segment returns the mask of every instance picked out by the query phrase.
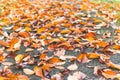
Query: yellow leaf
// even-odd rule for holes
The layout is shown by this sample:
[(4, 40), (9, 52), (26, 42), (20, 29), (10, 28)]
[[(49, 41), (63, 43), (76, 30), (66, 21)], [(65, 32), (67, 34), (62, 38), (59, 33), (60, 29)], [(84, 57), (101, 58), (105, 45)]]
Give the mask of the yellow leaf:
[(72, 32), (69, 30), (63, 30), (59, 33), (64, 34), (70, 34)]
[(45, 31), (45, 28), (41, 28), (37, 30), (37, 33), (41, 33)]
[(18, 54), (15, 58), (16, 63), (20, 63), (22, 59), (23, 59), (25, 55), (22, 54)]
[(31, 31), (31, 28), (29, 27), (25, 27), (26, 32), (27, 31)]

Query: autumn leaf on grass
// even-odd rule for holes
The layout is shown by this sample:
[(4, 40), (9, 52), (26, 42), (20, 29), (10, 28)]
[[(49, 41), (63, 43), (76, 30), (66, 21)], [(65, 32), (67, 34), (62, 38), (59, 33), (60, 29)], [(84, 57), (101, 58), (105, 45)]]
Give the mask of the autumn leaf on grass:
[(49, 43), (54, 43), (54, 42), (58, 43), (62, 41), (58, 38), (53, 38), (49, 40)]
[(25, 75), (18, 75), (17, 78), (17, 80), (31, 80)]
[(102, 76), (106, 77), (104, 78), (109, 78), (113, 79), (116, 75), (116, 73), (110, 69), (102, 69), (104, 70), (99, 70), (98, 73), (100, 72)]
[(32, 29), (29, 27), (25, 27), (26, 32), (27, 31), (31, 31)]
[(9, 80), (9, 78), (1, 76), (0, 75), (0, 80)]
[(5, 59), (6, 58), (2, 55), (0, 55), (0, 63), (4, 61)]
[(0, 40), (0, 45), (3, 46), (8, 47), (9, 45), (7, 42)]
[(34, 71), (30, 69), (26, 68), (22, 70), (24, 71), (23, 72), (28, 75), (30, 75), (34, 74)]
[(45, 60), (47, 56), (45, 53), (41, 53), (39, 59), (41, 60)]
[(71, 64), (71, 65), (67, 67), (67, 69), (72, 70), (77, 70), (78, 67), (77, 64), (73, 63), (75, 64)]
[(59, 33), (64, 34), (70, 34), (71, 32), (71, 30), (63, 30)]
[(56, 46), (55, 44), (50, 44), (48, 47), (49, 50), (54, 50)]
[(100, 57), (101, 56), (97, 53), (91, 53), (87, 54), (87, 57), (91, 59), (95, 59)]
[(37, 29), (37, 33), (41, 33), (45, 31), (45, 28), (39, 28), (41, 29)]
[(18, 54), (15, 58), (16, 63), (20, 63), (25, 56), (24, 54)]
[(58, 63), (63, 61), (57, 57), (53, 57), (49, 59), (48, 60), (47, 62), (51, 64), (53, 64)]
[(17, 47), (15, 48), (19, 47), (17, 48), (21, 47), (17, 45), (18, 46), (14, 46), (19, 42), (20, 45), (19, 39), (18, 38), (14, 38), (10, 40), (9, 43), (9, 47), (10, 45), (9, 49), (10, 49)]
[(84, 35), (84, 38), (88, 40), (89, 41), (95, 40), (96, 38), (95, 33), (91, 32), (88, 32), (88, 33)]
[(118, 50), (120, 50), (120, 45), (115, 45), (117, 44), (113, 45), (113, 49)]
[(108, 60), (108, 61), (105, 62), (106, 65), (112, 68), (120, 70), (120, 65), (119, 64), (115, 64)]
[(26, 38), (30, 37), (30, 34), (27, 32), (19, 32), (18, 34), (22, 37)]
[(63, 47), (68, 50), (73, 50), (73, 49), (72, 45), (68, 42), (64, 42), (62, 43), (57, 45), (57, 47)]
[(82, 63), (86, 63), (90, 61), (87, 57), (87, 53), (81, 53), (77, 56), (77, 60)]
[(20, 28), (22, 27), (17, 26), (15, 26), (11, 29), (15, 31), (22, 29)]
[(100, 41), (96, 44), (100, 47), (105, 47), (109, 44), (108, 43), (104, 41)]
[(67, 80), (82, 80), (87, 76), (85, 74), (79, 71), (74, 72), (71, 76), (70, 74), (67, 78)]
[(42, 68), (37, 66), (35, 66), (34, 69), (35, 75), (42, 77), (44, 77)]

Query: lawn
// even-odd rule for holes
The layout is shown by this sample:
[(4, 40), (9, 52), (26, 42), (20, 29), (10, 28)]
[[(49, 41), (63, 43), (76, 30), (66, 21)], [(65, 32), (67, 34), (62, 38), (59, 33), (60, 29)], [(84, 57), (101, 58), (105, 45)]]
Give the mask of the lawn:
[(120, 0), (50, 0), (46, 1), (40, 0), (1, 0), (0, 3), (0, 80), (74, 80), (120, 80), (120, 4)]

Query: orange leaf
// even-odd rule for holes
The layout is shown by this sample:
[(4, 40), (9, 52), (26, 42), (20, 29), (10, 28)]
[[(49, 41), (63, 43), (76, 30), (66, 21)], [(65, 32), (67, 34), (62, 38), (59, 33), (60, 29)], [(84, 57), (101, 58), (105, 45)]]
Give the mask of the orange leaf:
[(106, 65), (112, 68), (120, 70), (120, 65), (119, 64), (115, 64), (110, 61), (108, 61), (107, 60)]
[(96, 44), (100, 47), (106, 47), (108, 44), (109, 43), (102, 41), (100, 41)]
[(103, 69), (105, 70), (101, 70), (101, 74), (106, 78), (114, 78), (116, 75), (117, 74), (113, 71), (109, 69)]
[(14, 26), (12, 29), (15, 31), (21, 27), (18, 26)]
[(52, 44), (51, 43), (48, 47), (48, 49), (53, 50), (55, 49), (56, 45)]
[(0, 45), (7, 47), (10, 45), (6, 42), (1, 40), (0, 40)]
[(91, 41), (96, 39), (95, 34), (96, 33), (90, 32), (86, 34), (85, 37), (87, 40)]
[(4, 56), (0, 55), (0, 63), (5, 59)]
[(34, 69), (35, 74), (38, 76), (43, 77), (43, 71), (41, 67), (35, 66)]
[(118, 50), (120, 49), (120, 46), (118, 45), (113, 45), (113, 49)]
[(97, 53), (89, 53), (87, 56), (87, 57), (92, 59), (99, 58), (101, 56)]
[(81, 53), (77, 56), (77, 60), (80, 62), (84, 63), (89, 62), (88, 58), (87, 57), (87, 53)]
[(48, 63), (52, 64), (62, 62), (61, 59), (60, 59), (56, 57), (53, 57), (49, 59), (48, 62)]
[(27, 76), (23, 75), (18, 75), (17, 78), (17, 80), (30, 80)]
[(13, 46), (20, 41), (16, 38), (12, 38), (14, 39), (10, 39), (12, 40), (10, 41), (9, 42), (10, 49), (15, 47)]
[(42, 66), (42, 69), (47, 71), (51, 71), (50, 70), (51, 65), (50, 64), (46, 64)]
[(30, 37), (30, 34), (27, 32), (19, 32), (18, 34), (22, 37), (26, 38)]
[(44, 60), (47, 56), (45, 53), (41, 53), (39, 58), (40, 60)]

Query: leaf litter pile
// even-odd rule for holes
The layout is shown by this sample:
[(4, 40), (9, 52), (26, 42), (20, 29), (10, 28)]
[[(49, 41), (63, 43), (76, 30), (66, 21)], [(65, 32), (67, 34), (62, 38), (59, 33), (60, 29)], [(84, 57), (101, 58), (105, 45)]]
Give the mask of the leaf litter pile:
[(119, 20), (119, 16), (117, 14), (120, 10), (120, 4), (116, 4), (114, 7), (111, 3), (93, 3), (88, 0), (75, 0), (53, 1), (33, 0), (0, 0), (0, 80), (74, 80), (92, 80), (96, 79), (98, 80), (115, 79), (120, 80), (120, 62), (115, 64), (115, 61), (110, 58), (115, 55), (120, 56), (120, 28), (115, 23)]

